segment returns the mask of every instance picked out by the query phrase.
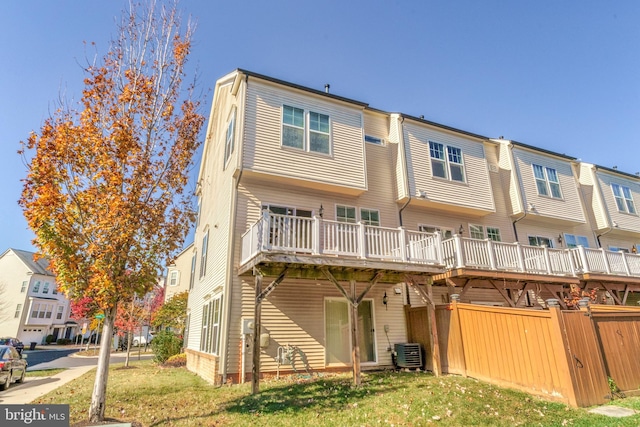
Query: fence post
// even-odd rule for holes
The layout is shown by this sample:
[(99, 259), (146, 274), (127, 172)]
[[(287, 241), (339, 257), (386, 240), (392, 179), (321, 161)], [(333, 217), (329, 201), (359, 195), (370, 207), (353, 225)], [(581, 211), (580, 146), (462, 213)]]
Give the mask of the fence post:
[(495, 248), (493, 242), (491, 239), (486, 239), (487, 244), (487, 248), (490, 266), (491, 270), (497, 270), (497, 265), (496, 261), (495, 252), (494, 254)]
[(463, 268), (465, 265), (464, 258), (464, 250), (462, 242), (462, 239), (460, 235), (455, 234), (453, 237), (455, 250), (456, 262), (456, 268)]
[(516, 241), (515, 246), (516, 244), (516, 251), (518, 259), (518, 263), (519, 271), (524, 272), (522, 271), (526, 271), (525, 268), (524, 255), (522, 247), (520, 243)]
[(546, 245), (545, 247), (544, 245), (543, 250), (546, 267), (546, 270), (548, 274), (552, 274), (553, 272), (553, 270), (551, 264), (551, 260), (550, 256), (549, 249)]
[(578, 387), (574, 369), (572, 369), (573, 355), (568, 351), (567, 342), (565, 335), (565, 327), (559, 305), (549, 307), (549, 318), (550, 344), (556, 357), (555, 363), (558, 367), (558, 371), (561, 377), (559, 382), (567, 388), (565, 390), (561, 390), (561, 394), (566, 398), (569, 405), (574, 407), (578, 407), (578, 402), (576, 389)]

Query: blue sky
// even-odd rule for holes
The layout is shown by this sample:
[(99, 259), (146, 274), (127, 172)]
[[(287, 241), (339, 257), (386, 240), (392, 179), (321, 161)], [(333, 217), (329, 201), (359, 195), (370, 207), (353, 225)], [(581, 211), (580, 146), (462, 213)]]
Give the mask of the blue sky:
[[(191, 62), (198, 71), (201, 89), (211, 90), (216, 79), (238, 67), (321, 90), (326, 82), (331, 84), (331, 93), (364, 102), (377, 109), (409, 114), (489, 137), (499, 136), (573, 156), (586, 161), (632, 173), (640, 171), (638, 140), (640, 121), (640, 2), (633, 0), (609, 2), (587, 0), (579, 2), (537, 1), (394, 1), (326, 0), (322, 2), (280, 0), (231, 2), (182, 0), (181, 8), (198, 22)], [(83, 41), (96, 43), (98, 54), (103, 54), (116, 31), (115, 20), (126, 5), (125, 1), (31, 0), (4, 2), (0, 25), (5, 35), (0, 43), (0, 160), (0, 253), (9, 247), (32, 250), (32, 236), (17, 204), (26, 167), (16, 152), (32, 130), (38, 130), (59, 97), (79, 100), (82, 88), (82, 62), (95, 51), (85, 49)], [(212, 93), (208, 91), (206, 115)]]

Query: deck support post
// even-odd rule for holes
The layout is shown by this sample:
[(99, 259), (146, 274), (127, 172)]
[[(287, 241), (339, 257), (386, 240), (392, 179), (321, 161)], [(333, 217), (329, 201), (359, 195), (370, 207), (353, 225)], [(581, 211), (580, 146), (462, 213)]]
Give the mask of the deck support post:
[(350, 283), (351, 299), (350, 303), (351, 313), (351, 330), (352, 334), (351, 338), (352, 342), (352, 357), (353, 373), (354, 385), (359, 386), (361, 385), (360, 347), (358, 341), (358, 305), (356, 291), (356, 281), (351, 278)]
[(258, 272), (255, 272), (255, 294), (254, 319), (253, 342), (252, 376), (252, 394), (259, 394), (260, 359), (260, 341), (261, 319), (261, 302), (260, 295), (262, 291), (262, 274)]

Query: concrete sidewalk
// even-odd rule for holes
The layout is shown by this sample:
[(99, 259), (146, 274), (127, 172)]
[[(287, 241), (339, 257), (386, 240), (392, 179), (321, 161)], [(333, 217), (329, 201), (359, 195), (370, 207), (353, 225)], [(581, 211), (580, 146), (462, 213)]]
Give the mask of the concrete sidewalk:
[(69, 368), (57, 374), (50, 377), (26, 377), (23, 384), (11, 384), (9, 389), (0, 393), (0, 403), (5, 404), (27, 404), (40, 397), (73, 380), (78, 378), (87, 372), (95, 369), (95, 366), (82, 366)]

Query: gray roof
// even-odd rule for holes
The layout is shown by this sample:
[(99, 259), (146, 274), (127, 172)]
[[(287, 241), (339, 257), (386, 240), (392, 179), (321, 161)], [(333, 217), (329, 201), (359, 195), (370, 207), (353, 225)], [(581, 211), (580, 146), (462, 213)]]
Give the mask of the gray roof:
[(48, 270), (49, 265), (49, 261), (45, 258), (40, 258), (36, 261), (34, 258), (35, 253), (27, 251), (15, 249), (11, 248), (11, 249), (27, 266), (34, 274), (37, 274), (50, 276), (54, 276), (52, 272)]

